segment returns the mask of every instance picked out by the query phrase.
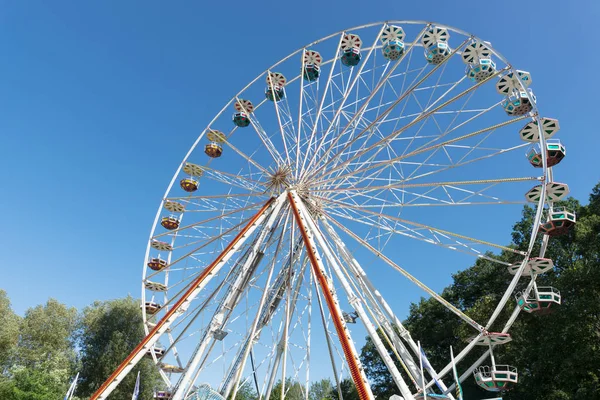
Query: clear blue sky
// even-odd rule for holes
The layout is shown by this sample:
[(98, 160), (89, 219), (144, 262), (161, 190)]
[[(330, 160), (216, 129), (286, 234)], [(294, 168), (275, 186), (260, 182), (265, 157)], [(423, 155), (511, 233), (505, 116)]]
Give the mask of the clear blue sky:
[[(568, 182), (574, 196), (585, 202), (590, 189), (600, 178), (595, 162), (600, 144), (596, 120), (597, 71), (600, 55), (595, 49), (593, 30), (600, 8), (598, 1), (533, 1), (521, 4), (460, 1), (313, 1), (291, 2), (115, 1), (0, 1), (0, 175), (2, 222), (0, 232), (2, 277), (0, 287), (7, 291), (18, 314), (50, 297), (79, 308), (96, 301), (128, 295), (139, 296), (143, 257), (154, 214), (173, 172), (201, 129), (241, 87), (274, 62), (307, 43), (344, 28), (385, 19), (413, 19), (437, 21), (469, 31), (489, 41), (517, 67), (531, 72), (538, 103), (544, 114), (561, 120), (560, 138), (567, 146), (568, 156), (557, 171), (556, 180)], [(431, 285), (439, 290), (450, 282), (450, 273)], [(504, 242), (511, 240), (507, 229)], [(415, 288), (415, 299), (422, 294)]]

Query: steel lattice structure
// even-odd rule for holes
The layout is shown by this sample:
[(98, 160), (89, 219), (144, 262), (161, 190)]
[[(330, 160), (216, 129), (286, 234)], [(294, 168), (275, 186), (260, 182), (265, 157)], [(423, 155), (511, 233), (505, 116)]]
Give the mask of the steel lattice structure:
[[(496, 365), (492, 348), (510, 340), (509, 329), (521, 311), (542, 312), (561, 302), (556, 289), (535, 286), (536, 275), (554, 267), (544, 256), (549, 237), (563, 233), (576, 222), (573, 213), (552, 206), (568, 194), (568, 186), (553, 181), (552, 169), (565, 155), (564, 145), (550, 138), (559, 130), (558, 121), (540, 116), (528, 72), (516, 70), (489, 43), (455, 28), (421, 21), (391, 21), (352, 28), (311, 43), (279, 61), (243, 88), (202, 131), (172, 178), (155, 219), (146, 254), (142, 283), (142, 306), (147, 336), (91, 399), (104, 399), (143, 356), (150, 356), (159, 367), (168, 389), (158, 391), (155, 398), (232, 398), (242, 385), (252, 385), (264, 399), (269, 397), (276, 382), (288, 377), (301, 382), (306, 397), (311, 380), (328, 373), (338, 382), (347, 376), (353, 380), (362, 399), (374, 398), (357, 353), (357, 338), (370, 337), (404, 399), (420, 398), (425, 391), (452, 399), (451, 363), (438, 372), (425, 362), (426, 384), (422, 384), (419, 346), (397, 316), (398, 303), (379, 287), (384, 280), (419, 287), (473, 330), (473, 337), (455, 357), (457, 364), (479, 344), (489, 347), (474, 365), (460, 367), (462, 380), (472, 373), (480, 386), (498, 392), (518, 382), (515, 367)], [(420, 265), (401, 265), (412, 251), (422, 264), (443, 264), (457, 255), (486, 259), (514, 277), (494, 311), (485, 321), (475, 321), (458, 306), (450, 303), (417, 277)], [(527, 252), (497, 243), (494, 218), (516, 218), (526, 201), (538, 207)], [(517, 297), (517, 305), (501, 332), (490, 332), (498, 317), (510, 302), (521, 276), (530, 283)], [(543, 236), (541, 254), (531, 254), (539, 231)], [(490, 356), (491, 367), (479, 366)], [(494, 254), (508, 253), (510, 261)]]

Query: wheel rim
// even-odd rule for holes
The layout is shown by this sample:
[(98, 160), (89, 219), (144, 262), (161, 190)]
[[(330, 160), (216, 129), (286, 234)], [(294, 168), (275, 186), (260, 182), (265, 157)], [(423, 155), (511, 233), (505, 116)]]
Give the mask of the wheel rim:
[[(534, 100), (532, 112), (522, 117), (508, 116), (500, 106), (503, 97), (494, 92), (494, 84), (513, 69), (491, 46), (455, 28), (415, 21), (399, 21), (353, 28), (321, 39), (291, 54), (260, 75), (232, 99), (199, 136), (175, 174), (157, 214), (146, 256), (146, 262), (160, 255), (169, 266), (158, 271), (144, 267), (142, 301), (159, 303), (162, 307), (153, 318), (143, 307), (147, 333), (188, 284), (216, 256), (269, 197), (292, 191), (302, 204), (304, 215), (318, 224), (319, 248), (342, 309), (354, 310), (334, 266), (341, 267), (340, 277), (348, 274), (348, 287), (369, 293), (360, 297), (374, 326), (401, 322), (378, 298), (372, 283), (351, 277), (358, 269), (372, 272), (371, 253), (392, 254), (381, 265), (391, 266), (433, 297), (437, 294), (415, 278), (416, 268), (401, 269), (402, 257), (389, 248), (409, 248), (423, 244), (494, 261), (503, 266), (507, 263), (483, 254), (487, 250), (513, 251), (520, 267), (490, 320), (475, 322), (450, 304), (443, 304), (482, 335), (504, 307), (531, 254), (533, 241), (527, 252), (518, 252), (498, 244), (466, 221), (486, 217), (475, 208), (510, 208), (516, 218), (524, 194), (542, 181), (553, 181), (543, 153), (543, 169), (534, 171), (522, 155), (527, 144), (519, 140), (518, 130), (534, 119), (542, 127)], [(301, 236), (290, 205), (284, 201), (268, 235), (261, 227), (183, 313), (179, 323), (160, 340), (167, 353), (160, 362), (187, 368), (198, 342), (235, 278), (236, 265), (243, 265), (245, 251), (251, 251), (252, 241), (264, 234), (265, 254), (245, 290), (246, 303), (238, 301), (224, 328), (213, 334), (212, 346), (199, 361), (199, 373), (191, 373), (190, 381), (208, 381), (222, 393), (230, 393), (239, 382), (257, 385), (263, 394), (272, 387), (273, 377), (291, 376), (301, 381), (306, 391), (317, 359), (309, 352), (318, 328), (331, 347), (329, 371), (335, 370), (337, 377), (348, 377), (348, 366), (333, 332), (324, 333), (319, 321), (322, 310), (327, 327), (332, 319), (315, 288), (315, 277), (303, 252), (288, 270), (296, 272), (284, 280), (285, 266)], [(495, 62), (495, 72), (483, 82), (469, 83), (460, 51), (474, 42), (486, 46)], [(422, 35), (434, 26), (450, 32), (448, 57), (431, 65), (423, 55)], [(217, 380), (231, 374), (233, 360), (239, 357), (231, 343), (243, 347), (253, 329), (263, 332), (252, 353), (254, 373), (233, 374), (234, 385)], [(284, 282), (282, 298), (268, 324), (239, 323), (244, 317), (251, 322), (269, 300), (261, 286), (275, 285), (278, 278)], [(381, 35), (389, 25), (404, 27), (404, 50), (398, 61), (384, 58)], [(358, 64), (351, 68), (342, 64), (340, 46), (348, 32), (363, 39)], [(223, 156), (218, 160), (207, 157), (202, 150), (209, 141), (203, 136), (216, 130), (223, 132)], [(321, 54), (318, 78), (308, 80), (303, 72), (306, 60), (316, 61), (314, 53), (304, 57), (307, 51)], [(167, 231), (156, 222), (182, 209), (179, 228)], [(541, 190), (532, 234), (535, 238), (545, 204), (545, 184)], [(198, 180), (198, 190), (189, 194), (173, 183), (186, 178)], [(289, 336), (284, 356), (277, 369), (273, 357), (283, 336)], [(245, 112), (251, 123), (245, 127), (233, 125), (231, 112)], [(184, 374), (163, 372), (164, 379), (174, 387)], [(461, 359), (474, 347), (475, 338), (456, 358)], [(420, 383), (407, 381), (406, 386), (415, 393)], [(517, 169), (503, 168), (517, 160), (523, 165)], [(409, 340), (398, 351), (414, 351)], [(252, 110), (243, 107), (244, 99), (251, 100)], [(357, 265), (350, 268), (356, 246)], [(367, 326), (365, 332), (353, 333), (354, 338), (365, 337)], [(545, 139), (540, 130), (539, 142), (543, 149)], [(154, 290), (164, 284), (165, 291)], [(184, 392), (192, 391), (190, 382)]]

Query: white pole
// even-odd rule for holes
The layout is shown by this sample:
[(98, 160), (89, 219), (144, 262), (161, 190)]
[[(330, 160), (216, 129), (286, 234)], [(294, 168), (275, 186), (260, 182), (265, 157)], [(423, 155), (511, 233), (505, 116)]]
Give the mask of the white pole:
[(79, 375), (79, 373), (78, 372), (75, 378), (69, 388), (68, 391), (65, 396), (65, 400), (70, 400), (73, 396), (76, 388)]
[(424, 374), (423, 367), (423, 360), (422, 358), (423, 352), (421, 348), (420, 341), (417, 342), (418, 345), (419, 353), (420, 370), (421, 376), (422, 383), (421, 381), (422, 387), (421, 385), (423, 392), (423, 400), (427, 400), (427, 395), (426, 391)]
[(341, 267), (329, 246), (303, 204), (299, 204), (299, 210), (306, 220), (309, 228), (312, 232), (314, 237), (322, 249), (326, 259), (328, 260), (334, 272), (341, 284), (347, 296), (349, 302), (358, 315), (373, 343), (388, 369), (393, 379), (401, 393), (406, 399), (410, 399), (412, 394), (407, 386), (379, 336), (374, 326), (371, 322), (362, 305), (360, 298), (356, 296), (352, 288), (342, 272)]
[(456, 369), (456, 365), (454, 357), (452, 345), (451, 347), (450, 345), (451, 362), (455, 383), (453, 386), (455, 385), (457, 390), (457, 400), (463, 400), (462, 388), (460, 384), (461, 380), (464, 376), (460, 378), (459, 379), (458, 374)]
[(132, 400), (137, 400), (139, 395), (140, 376), (140, 371), (138, 371), (136, 382), (133, 394), (132, 395)]
[(489, 345), (490, 357), (492, 365), (492, 373), (494, 373), (496, 369), (495, 359), (493, 353), (493, 347), (490, 339)]
[(257, 238), (250, 248), (250, 254), (242, 266), (241, 271), (232, 285), (223, 302), (219, 305), (208, 326), (208, 329), (196, 347), (191, 358), (188, 363), (185, 372), (180, 376), (173, 394), (173, 400), (182, 400), (189, 392), (193, 383), (192, 379), (196, 379), (200, 372), (199, 365), (206, 349), (212, 339), (212, 332), (228, 322), (230, 312), (226, 315), (227, 309), (233, 309), (240, 297), (238, 295), (242, 290), (243, 283), (252, 268), (252, 265), (257, 258), (261, 247), (270, 233), (285, 200), (284, 196), (279, 196), (274, 203), (273, 209), (261, 231), (258, 234)]

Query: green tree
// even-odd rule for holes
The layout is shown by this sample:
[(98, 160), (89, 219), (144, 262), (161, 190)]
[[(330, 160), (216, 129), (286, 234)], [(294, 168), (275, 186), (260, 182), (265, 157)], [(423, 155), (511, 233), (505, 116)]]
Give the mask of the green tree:
[[(360, 400), (359, 396), (354, 383), (351, 378), (345, 378), (340, 383), (340, 389), (342, 396), (344, 400)], [(339, 395), (336, 387), (332, 394), (332, 399), (339, 400)]]
[(8, 366), (9, 360), (13, 356), (18, 341), (20, 318), (12, 311), (10, 301), (5, 291), (0, 289), (0, 376), (2, 376)]
[(258, 396), (255, 388), (254, 385), (249, 382), (244, 382), (246, 383), (241, 384), (239, 388), (235, 397), (236, 400), (254, 400), (258, 399)]
[[(295, 381), (288, 377), (285, 382), (285, 400), (304, 400), (304, 388), (299, 382)], [(281, 400), (282, 384), (281, 379), (274, 385), (269, 398), (271, 400)]]
[[(78, 336), (82, 363), (81, 374), (82, 379), (78, 387), (77, 394), (81, 397), (88, 397), (104, 382), (115, 369), (145, 336), (139, 302), (131, 297), (127, 298), (95, 303), (83, 310)], [(111, 399), (120, 400), (129, 400), (134, 389), (137, 372), (140, 371), (140, 399), (150, 399), (155, 389), (161, 387), (161, 380), (157, 368), (150, 359), (142, 359), (132, 371), (111, 394)]]
[(330, 379), (322, 379), (322, 380), (311, 383), (309, 391), (309, 397), (308, 395), (309, 400), (333, 399), (333, 391), (335, 390)]
[(9, 368), (15, 353), (18, 341), (19, 333), (20, 318), (12, 311), (9, 298), (4, 290), (0, 290), (0, 398), (8, 399), (14, 390), (14, 384), (9, 374)]
[(7, 398), (17, 400), (50, 400), (63, 398), (68, 388), (68, 385), (59, 370), (53, 370), (30, 368), (17, 368), (13, 373), (9, 393)]
[(29, 368), (36, 368), (44, 365), (56, 369), (64, 369), (68, 376), (76, 360), (76, 354), (74, 344), (75, 332), (77, 325), (77, 309), (69, 308), (54, 299), (49, 299), (44, 306), (37, 306), (27, 310), (20, 327), (17, 356), (17, 364)]
[(50, 400), (63, 397), (68, 387), (69, 381), (76, 367), (76, 354), (74, 346), (74, 337), (77, 321), (77, 313), (76, 309), (68, 307), (51, 298), (46, 304), (29, 309), (19, 325), (18, 340), (11, 359), (11, 365), (7, 372), (8, 378), (1, 386), (0, 391), (4, 398), (19, 400)]

